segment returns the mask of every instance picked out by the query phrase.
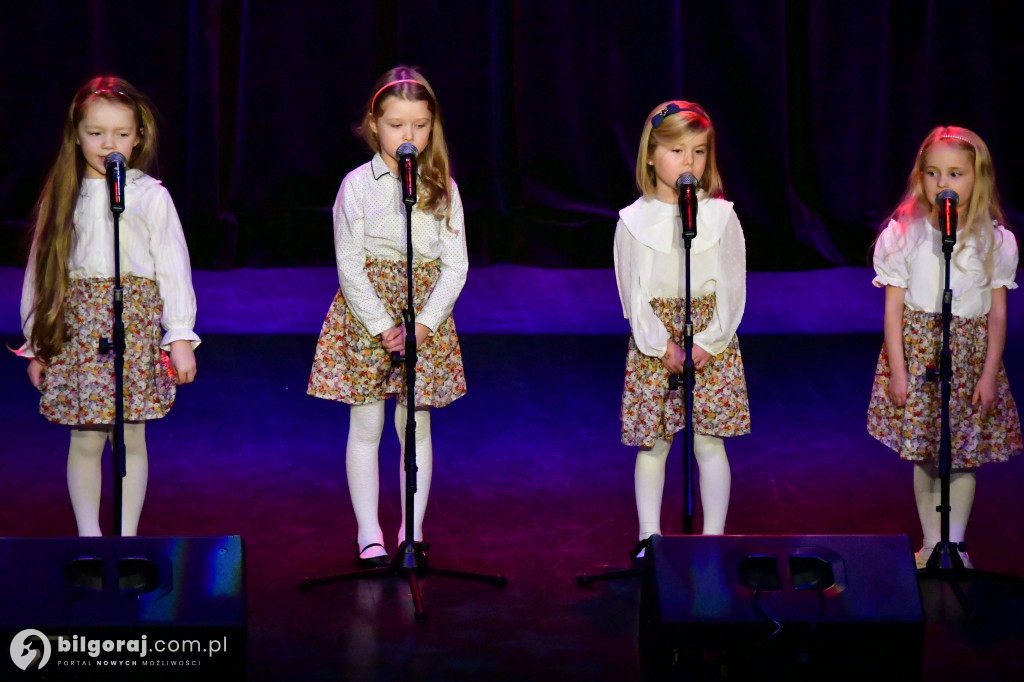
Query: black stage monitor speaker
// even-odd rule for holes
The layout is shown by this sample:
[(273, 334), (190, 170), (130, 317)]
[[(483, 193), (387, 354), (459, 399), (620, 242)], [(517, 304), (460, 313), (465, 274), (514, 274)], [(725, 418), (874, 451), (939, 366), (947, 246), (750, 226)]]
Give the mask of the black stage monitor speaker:
[(912, 551), (907, 535), (824, 535), (820, 536), (654, 536), (645, 560), (640, 612), (640, 655), (645, 680), (704, 680), (825, 680), (877, 678), (915, 680), (921, 675), (924, 629), (924, 614)]
[(240, 680), (245, 678), (246, 638), (246, 607), (242, 541), (239, 536), (215, 537), (123, 537), (46, 539), (14, 538), (0, 540), (0, 679), (17, 681), (102, 679), (107, 680), (207, 679)]

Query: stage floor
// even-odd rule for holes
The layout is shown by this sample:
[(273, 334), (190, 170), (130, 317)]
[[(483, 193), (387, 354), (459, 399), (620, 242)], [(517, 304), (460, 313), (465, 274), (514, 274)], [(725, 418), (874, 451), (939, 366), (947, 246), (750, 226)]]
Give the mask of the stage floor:
[[(299, 589), (300, 579), (353, 570), (355, 525), (347, 495), (344, 460), (347, 408), (305, 395), (317, 334), (337, 282), (332, 269), (208, 272), (194, 274), (200, 310), (197, 382), (181, 389), (171, 414), (147, 426), (151, 477), (140, 532), (149, 536), (240, 535), (244, 543), (248, 609), (248, 680), (616, 680), (640, 678), (637, 626), (642, 582), (634, 578), (577, 586), (577, 575), (625, 567), (636, 534), (632, 479), (634, 451), (619, 443), (618, 411), (627, 334), (610, 271), (552, 271), (498, 265), (473, 271), (457, 309), (469, 394), (433, 415), (434, 477), (425, 529), (432, 566), (507, 576), (507, 588), (431, 575), (421, 579), (427, 623), (415, 624), (408, 584), (394, 577)], [(865, 433), (865, 410), (881, 339), (882, 293), (870, 286), (870, 272), (860, 267), (804, 273), (751, 273), (741, 341), (752, 409), (752, 434), (728, 440), (733, 482), (727, 533), (742, 536), (905, 534), (915, 550), (921, 539), (911, 487), (911, 467)], [(55, 539), (76, 532), (64, 479), (68, 432), (37, 415), (38, 395), (25, 378), (24, 361), (10, 354), (0, 363), (3, 475), (0, 480), (0, 537)], [(977, 618), (966, 620), (954, 595), (942, 582), (920, 582), (925, 621), (922, 680), (1024, 680), (1024, 591), (1015, 580), (997, 584), (978, 579), (967, 587)], [(1002, 576), (1024, 576), (1024, 515), (1017, 501), (1024, 486), (1024, 457), (981, 469), (968, 537), (975, 566)], [(381, 516), (390, 550), (395, 548), (400, 512), (397, 436), (386, 427), (381, 447)], [(1024, 392), (1024, 297), (1013, 291), (1006, 360), (1012, 386)], [(683, 484), (679, 442), (672, 451), (663, 513), (665, 535), (682, 535)], [(17, 302), (21, 273), (0, 268), (0, 330), (7, 346), (17, 347)], [(910, 555), (877, 557), (895, 572), (912, 570)], [(843, 679), (841, 659), (832, 678)], [(702, 522), (697, 498), (695, 528)], [(850, 575), (852, 599), (858, 576)]]

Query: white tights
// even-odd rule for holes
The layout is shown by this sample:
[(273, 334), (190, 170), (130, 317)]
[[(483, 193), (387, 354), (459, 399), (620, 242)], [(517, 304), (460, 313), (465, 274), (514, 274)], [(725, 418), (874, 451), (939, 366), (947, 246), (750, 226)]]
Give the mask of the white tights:
[[(933, 548), (941, 539), (941, 517), (937, 509), (940, 503), (941, 493), (941, 482), (937, 466), (929, 462), (915, 464), (913, 477), (915, 497), (923, 532), (923, 548)], [(950, 503), (949, 522), (949, 539), (951, 543), (956, 544), (964, 541), (966, 528), (974, 500), (976, 485), (976, 474), (972, 471), (949, 474), (949, 499)]]
[[(694, 452), (699, 470), (699, 484), (703, 515), (703, 535), (719, 535), (724, 533), (725, 523), (728, 508), (731, 482), (731, 473), (722, 438), (698, 434), (694, 435)], [(635, 492), (639, 522), (639, 538), (643, 540), (653, 534), (661, 534), (661, 510), (667, 457), (671, 446), (671, 441), (657, 440), (651, 448), (639, 448), (635, 469)]]
[[(360, 549), (372, 543), (384, 544), (378, 515), (379, 483), (378, 451), (385, 418), (384, 401), (351, 406), (346, 457), (346, 469), (349, 489), (358, 527), (357, 542)], [(415, 417), (416, 427), (415, 448), (417, 473), (416, 478), (417, 486), (413, 511), (413, 540), (418, 542), (423, 540), (422, 525), (427, 505), (432, 474), (432, 451), (429, 407), (417, 407)], [(398, 536), (399, 543), (405, 540), (405, 469), (404, 454), (407, 407), (396, 403), (395, 426), (402, 450), (401, 481), (402, 524)], [(384, 555), (387, 551), (374, 547), (361, 557), (366, 558)]]
[[(112, 426), (86, 426), (72, 429), (67, 468), (67, 481), (72, 504), (80, 536), (102, 536), (99, 517), (102, 482), (102, 456), (106, 442), (112, 435)], [(122, 536), (136, 536), (148, 480), (148, 457), (145, 439), (145, 422), (123, 424), (126, 458), (126, 474), (122, 482)]]

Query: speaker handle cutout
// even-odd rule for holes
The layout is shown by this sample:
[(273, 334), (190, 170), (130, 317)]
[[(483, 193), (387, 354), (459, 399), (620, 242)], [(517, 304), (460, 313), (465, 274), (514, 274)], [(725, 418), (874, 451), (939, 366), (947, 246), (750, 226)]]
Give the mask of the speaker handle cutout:
[(738, 569), (739, 583), (755, 591), (776, 591), (782, 588), (776, 555), (750, 555), (740, 561)]
[(789, 558), (790, 573), (794, 589), (799, 590), (811, 590), (824, 591), (835, 586), (835, 579), (830, 562), (819, 556), (804, 554), (792, 554)]

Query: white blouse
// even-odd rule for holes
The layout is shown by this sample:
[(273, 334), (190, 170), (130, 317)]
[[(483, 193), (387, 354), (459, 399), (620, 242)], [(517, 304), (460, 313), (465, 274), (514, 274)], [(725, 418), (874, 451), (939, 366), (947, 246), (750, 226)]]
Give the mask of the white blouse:
[[(395, 325), (365, 272), (365, 260), (368, 255), (380, 259), (406, 261), (406, 208), (401, 199), (400, 179), (387, 166), (378, 153), (370, 161), (350, 172), (343, 180), (333, 208), (336, 258), (340, 287), (348, 307), (373, 337)], [(450, 314), (465, 283), (468, 271), (468, 256), (465, 238), (463, 207), (457, 185), (451, 180), (451, 227), (443, 216), (440, 220), (414, 206), (412, 218), (413, 265), (440, 259), (440, 275), (421, 311), (417, 312), (416, 321), (435, 331)]]
[[(643, 197), (621, 211), (614, 239), (614, 265), (624, 317), (629, 321), (633, 337), (640, 352), (653, 357), (662, 357), (667, 350), (670, 334), (648, 303), (654, 298), (683, 298), (685, 294), (685, 253), (682, 241), (678, 205)], [(702, 197), (698, 202), (696, 237), (691, 241), (690, 256), (691, 264), (690, 287), (691, 299), (716, 293), (716, 308), (705, 330), (694, 334), (694, 343), (713, 355), (721, 354), (730, 343), (739, 325), (745, 308), (746, 282), (745, 239), (732, 203), (722, 199)]]
[[(120, 270), (122, 277), (131, 275), (156, 281), (163, 304), (162, 325), (165, 331), (160, 345), (165, 351), (176, 340), (189, 340), (194, 349), (201, 341), (193, 331), (196, 317), (196, 300), (192, 284), (189, 255), (180, 221), (169, 193), (159, 181), (137, 169), (128, 169), (124, 195), (125, 209), (119, 220)], [(105, 178), (83, 178), (73, 216), (74, 236), (68, 265), (70, 279), (109, 278), (114, 277), (114, 226)], [(35, 254), (31, 253), (29, 259), (22, 290), (21, 313), (23, 333), (27, 341), (19, 353), (26, 357), (34, 357), (32, 349), (33, 306), (35, 286)]]
[[(876, 275), (872, 282), (876, 287), (893, 286), (906, 289), (905, 306), (912, 310), (936, 313), (942, 312), (942, 296), (945, 285), (945, 257), (942, 251), (941, 232), (925, 218), (911, 221), (907, 226), (892, 219), (876, 242), (873, 261)], [(1014, 281), (1018, 262), (1018, 250), (1015, 238), (1004, 226), (997, 226), (988, 234), (954, 247), (950, 270), (950, 287), (952, 294), (952, 313), (958, 317), (975, 318), (987, 314), (991, 306), (991, 290), (1002, 287), (1013, 289), (1017, 287)], [(991, 239), (995, 239), (994, 270), (990, 281), (986, 282), (983, 255)]]

